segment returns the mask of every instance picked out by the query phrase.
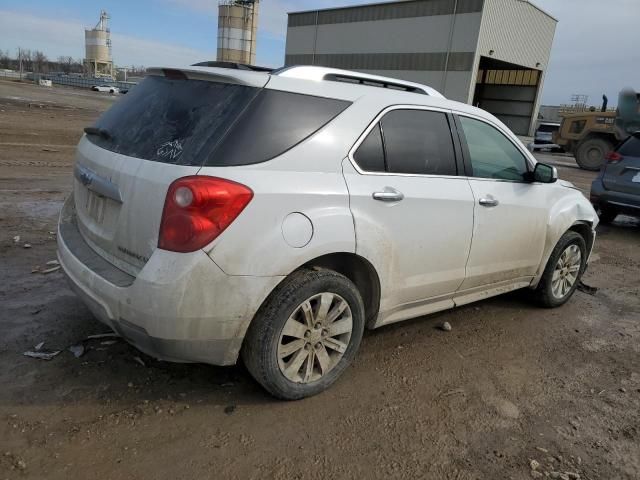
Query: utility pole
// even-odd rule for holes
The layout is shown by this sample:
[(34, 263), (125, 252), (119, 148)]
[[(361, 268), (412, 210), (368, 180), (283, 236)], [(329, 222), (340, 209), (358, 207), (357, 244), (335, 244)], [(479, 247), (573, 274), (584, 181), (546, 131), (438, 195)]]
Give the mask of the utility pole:
[(19, 47), (18, 50), (19, 67), (20, 75), (20, 81), (22, 81), (23, 72), (23, 68), (22, 51), (21, 47)]

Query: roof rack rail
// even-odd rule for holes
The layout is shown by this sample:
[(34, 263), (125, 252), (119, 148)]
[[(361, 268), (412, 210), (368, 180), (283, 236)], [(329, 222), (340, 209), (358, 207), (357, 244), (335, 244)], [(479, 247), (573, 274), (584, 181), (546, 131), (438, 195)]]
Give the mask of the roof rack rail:
[(319, 81), (331, 81), (364, 85), (369, 86), (396, 90), (426, 95), (441, 98), (445, 98), (441, 93), (429, 86), (388, 77), (367, 74), (359, 72), (339, 69), (316, 66), (292, 66), (272, 71), (271, 74), (286, 77), (298, 78)]
[(275, 69), (272, 68), (239, 63), (218, 61), (206, 61), (193, 64), (190, 66), (209, 67), (226, 68), (230, 69), (251, 71), (262, 72), (271, 72)]
[(385, 81), (372, 80), (349, 75), (329, 74), (326, 74), (323, 79), (329, 81), (333, 81), (347, 83), (358, 84), (382, 88), (386, 88), (420, 94), (428, 95), (425, 90), (415, 86), (404, 85), (400, 83)]

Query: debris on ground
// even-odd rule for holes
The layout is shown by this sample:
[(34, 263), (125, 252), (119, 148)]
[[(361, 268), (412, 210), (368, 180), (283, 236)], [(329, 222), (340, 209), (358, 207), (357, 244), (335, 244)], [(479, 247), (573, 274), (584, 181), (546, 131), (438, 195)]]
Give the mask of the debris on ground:
[(444, 322), (439, 325), (439, 328), (444, 331), (449, 332), (452, 330), (452, 327), (450, 323), (448, 322)]
[(52, 267), (41, 271), (42, 274), (49, 274), (57, 271), (61, 268), (58, 264), (58, 266)]
[(234, 413), (237, 407), (235, 406), (237, 405), (229, 405), (224, 408), (224, 412), (225, 414), (230, 415)]
[(134, 356), (133, 359), (135, 361), (141, 365), (141, 366), (146, 367), (146, 363), (138, 356)]
[(118, 340), (106, 340), (108, 341), (103, 341), (99, 344), (103, 345), (107, 345), (106, 346), (112, 345), (118, 342), (116, 341)]
[(113, 332), (109, 332), (109, 333), (96, 334), (87, 336), (86, 339), (89, 340), (95, 339), (110, 338), (116, 338), (120, 337), (117, 333)]
[(34, 349), (36, 351), (40, 351), (43, 347), (45, 343), (46, 342), (41, 342), (35, 346)]
[(13, 237), (14, 244), (16, 244), (20, 243), (20, 239), (22, 238), (18, 235)]
[(79, 344), (77, 345), (73, 345), (68, 348), (68, 349), (76, 358), (80, 358), (84, 354), (86, 350), (84, 346), (85, 345)]
[(49, 268), (44, 269), (39, 265), (32, 267), (31, 274), (37, 273), (44, 274), (44, 275), (48, 274), (53, 273), (61, 269), (61, 267), (57, 261), (52, 260), (52, 261), (47, 262), (46, 264)]
[(441, 396), (446, 397), (453, 396), (451, 395), (456, 395), (460, 394), (463, 395), (465, 394), (465, 390), (462, 388), (457, 388), (459, 389), (455, 389), (447, 391), (441, 394)]
[(41, 348), (37, 350), (24, 352), (23, 355), (29, 357), (48, 361), (52, 359), (62, 352), (60, 350), (56, 351), (46, 350)]
[(577, 288), (579, 291), (593, 296), (597, 293), (598, 289), (599, 288), (589, 286), (582, 281), (580, 281)]
[(28, 249), (32, 248), (32, 245), (29, 243), (25, 243), (23, 246), (23, 248)]

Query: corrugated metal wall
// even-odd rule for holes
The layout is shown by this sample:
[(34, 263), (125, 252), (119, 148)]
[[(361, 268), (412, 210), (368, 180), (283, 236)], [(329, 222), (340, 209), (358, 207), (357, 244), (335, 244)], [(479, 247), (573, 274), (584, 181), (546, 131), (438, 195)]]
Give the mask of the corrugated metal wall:
[[(431, 71), (443, 71), (447, 61), (447, 52), (433, 52), (431, 53), (360, 53), (346, 54), (342, 53), (330, 54), (287, 54), (285, 58), (285, 65), (304, 65), (315, 64), (335, 68), (361, 70), (408, 70)], [(472, 69), (474, 52), (451, 52), (449, 56), (448, 71), (468, 71)]]
[[(510, 126), (519, 133), (532, 135), (534, 130), (541, 100), (541, 96), (556, 28), (557, 20), (545, 13), (527, 0), (485, 0), (474, 70), (474, 77), (470, 86), (469, 97), (472, 102), (481, 56), (541, 71), (538, 87), (532, 102), (531, 118), (527, 129), (523, 120)], [(499, 115), (504, 109), (516, 111), (521, 107), (516, 100), (508, 106), (504, 101), (500, 112), (491, 112)], [(505, 116), (504, 121), (509, 120)]]
[(400, 78), (420, 83), (425, 83), (439, 90), (449, 98), (466, 101), (474, 64), (484, 0), (410, 0), (289, 14), (289, 25), (287, 35), (285, 65), (313, 64), (354, 70)]
[[(555, 19), (545, 14), (526, 0), (485, 0), (485, 5), (478, 47), (478, 53), (489, 57), (489, 51), (494, 50), (493, 58), (531, 68), (546, 69), (548, 62), (557, 23)], [(540, 62), (540, 66), (535, 65)]]
[[(296, 27), (316, 24), (316, 18), (319, 25), (330, 24), (388, 20), (404, 18), (414, 18), (423, 16), (446, 15), (453, 14), (456, 0), (415, 0), (409, 1), (392, 3), (367, 5), (288, 14), (288, 27)], [(482, 10), (483, 0), (458, 0), (457, 7), (457, 14), (478, 12)]]
[[(473, 101), (480, 58), (483, 56), (542, 71), (546, 70), (556, 25), (556, 21), (525, 0), (411, 0), (400, 2), (374, 4), (289, 14), (285, 65), (312, 64), (358, 70), (430, 84), (450, 98), (469, 103)], [(523, 110), (514, 100), (512, 107), (519, 112)], [(540, 95), (536, 95), (535, 113)]]

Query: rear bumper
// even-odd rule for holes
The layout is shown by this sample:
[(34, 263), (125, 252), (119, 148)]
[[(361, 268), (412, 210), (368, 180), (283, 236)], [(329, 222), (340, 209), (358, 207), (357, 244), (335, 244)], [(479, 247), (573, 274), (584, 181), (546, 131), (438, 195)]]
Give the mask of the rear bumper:
[(142, 351), (159, 359), (180, 362), (199, 362), (217, 365), (230, 365), (236, 362), (248, 325), (265, 298), (280, 281), (281, 277), (228, 276), (202, 251), (180, 254), (157, 249), (136, 277), (129, 276), (103, 260), (83, 241), (77, 229), (71, 199), (63, 209), (58, 230), (58, 258), (73, 290), (99, 320), (112, 328), (129, 342)]
[(632, 215), (640, 215), (640, 195), (637, 195), (614, 191), (605, 189), (601, 176), (593, 181), (591, 189), (590, 200), (595, 207), (603, 207), (610, 206), (615, 208), (622, 213), (626, 213)]

